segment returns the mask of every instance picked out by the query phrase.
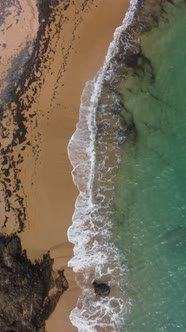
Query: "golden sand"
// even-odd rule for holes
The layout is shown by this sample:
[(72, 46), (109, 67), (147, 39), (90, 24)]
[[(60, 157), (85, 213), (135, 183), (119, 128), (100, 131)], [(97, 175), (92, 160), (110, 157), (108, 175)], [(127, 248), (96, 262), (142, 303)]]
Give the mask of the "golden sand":
[(28, 47), (28, 53), (31, 54), (32, 50), (32, 41), (36, 36), (38, 28), (38, 14), (35, 0), (21, 0), (21, 15), (19, 15), (20, 8), (15, 6), (10, 6), (5, 14), (0, 13), (3, 17), (4, 21), (2, 25), (0, 25), (0, 88), (0, 94), (4, 87), (6, 87), (8, 83), (6, 79), (8, 72), (8, 70), (11, 66), (11, 61), (17, 56), (21, 49), (25, 48), (26, 44), (30, 42), (30, 44)]
[[(27, 250), (28, 256), (32, 259), (38, 258), (49, 249), (54, 261), (54, 268), (65, 268), (65, 274), (69, 283), (69, 289), (61, 298), (54, 312), (49, 319), (46, 326), (47, 332), (76, 331), (77, 329), (70, 324), (69, 315), (76, 304), (80, 291), (76, 284), (73, 271), (66, 266), (73, 253), (73, 246), (67, 240), (67, 229), (71, 225), (75, 202), (78, 192), (72, 181), (71, 174), (71, 167), (67, 154), (67, 145), (74, 131), (78, 118), (81, 93), (86, 81), (93, 78), (102, 65), (109, 45), (112, 40), (115, 28), (121, 24), (128, 6), (128, 0), (97, 0), (91, 1), (82, 9), (83, 0), (79, 0), (71, 3), (65, 13), (66, 20), (61, 23), (62, 3), (58, 7), (58, 14), (56, 18), (61, 26), (60, 32), (53, 37), (50, 43), (50, 50), (54, 50), (54, 52), (49, 51), (48, 61), (42, 69), (43, 79), (41, 89), (37, 91), (31, 106), (31, 112), (37, 114), (35, 122), (28, 124), (28, 132), (31, 142), (37, 141), (37, 153), (33, 155), (29, 149), (24, 156), (24, 162), (21, 167), (21, 179), (26, 195), (26, 204), (27, 222), (25, 226), (25, 230), (21, 235), (23, 249)], [(22, 31), (22, 38), (13, 46), (14, 50), (24, 45), (25, 39), (34, 38), (36, 34), (37, 20), (37, 15), (34, 11), (36, 7), (34, 0), (27, 1), (23, 0), (24, 13), (28, 13), (33, 25), (28, 26), (32, 33)], [(33, 95), (34, 84), (26, 92), (27, 97)], [(51, 35), (51, 26), (46, 33), (46, 37)], [(2, 75), (6, 76), (6, 64)], [(4, 53), (7, 48), (3, 48)]]

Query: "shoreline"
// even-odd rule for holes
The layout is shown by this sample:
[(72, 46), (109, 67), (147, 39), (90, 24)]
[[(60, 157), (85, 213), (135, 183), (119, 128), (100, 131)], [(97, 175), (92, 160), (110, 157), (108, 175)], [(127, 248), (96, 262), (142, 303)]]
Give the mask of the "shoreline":
[[(69, 332), (78, 330), (70, 324), (69, 315), (71, 311), (75, 306), (78, 298), (81, 292), (74, 279), (74, 273), (71, 268), (67, 268), (67, 263), (73, 255), (73, 245), (67, 241), (67, 231), (72, 222), (72, 217), (74, 210), (75, 201), (79, 193), (73, 182), (71, 175), (72, 167), (67, 155), (67, 146), (70, 139), (75, 130), (76, 123), (78, 122), (80, 101), (81, 95), (86, 81), (91, 79), (95, 76), (102, 65), (109, 45), (112, 40), (115, 28), (121, 23), (123, 16), (119, 7), (122, 2), (118, 3), (118, 7), (112, 20), (112, 24), (108, 32), (108, 27), (111, 22), (110, 18), (108, 5), (103, 2), (97, 3), (98, 7), (92, 8), (91, 12), (88, 13), (86, 18), (79, 28), (79, 35), (75, 42), (74, 50), (71, 51), (70, 59), (70, 63), (61, 79), (61, 85), (63, 88), (55, 94), (55, 103), (61, 106), (65, 111), (64, 117), (62, 114), (50, 115), (50, 129), (48, 126), (48, 140), (44, 139), (46, 145), (49, 153), (48, 158), (53, 154), (53, 147), (54, 143), (49, 143), (56, 129), (56, 122), (58, 127), (57, 131), (60, 132), (60, 123), (64, 121), (66, 129), (64, 134), (60, 134), (63, 138), (64, 149), (62, 159), (65, 166), (65, 174), (60, 185), (59, 191), (61, 192), (61, 187), (70, 188), (69, 192), (64, 192), (58, 203), (65, 202), (65, 209), (63, 218), (68, 217), (66, 223), (61, 231), (61, 235), (58, 242), (62, 242), (60, 247), (51, 249), (51, 253), (55, 259), (56, 267), (60, 265), (60, 260), (59, 255), (64, 252), (65, 247), (66, 255), (63, 262), (65, 269), (65, 274), (69, 283), (69, 287), (68, 292), (64, 293), (60, 300), (58, 305), (46, 324), (47, 332), (60, 331), (62, 325)], [(103, 18), (107, 27), (104, 32), (104, 35), (100, 36), (99, 43), (99, 48), (94, 49), (98, 41), (99, 31), (103, 23)], [(90, 47), (90, 36), (93, 37), (91, 41), (93, 45), (92, 50), (89, 55), (89, 60), (86, 54), (87, 47)], [(53, 168), (53, 161), (46, 171), (46, 179), (50, 176), (51, 172), (49, 168)], [(55, 144), (61, 144), (61, 140), (56, 137)], [(95, 62), (95, 55), (99, 53), (99, 57)], [(43, 126), (46, 125), (44, 120)], [(73, 77), (77, 77), (76, 81)], [(104, 46), (103, 44), (104, 37)], [(86, 59), (86, 68), (85, 66)]]
[[(61, 298), (55, 310), (46, 323), (46, 332), (60, 332), (62, 327), (69, 332), (78, 331), (71, 324), (69, 317), (70, 312), (74, 308), (80, 293), (75, 281), (75, 276), (71, 268), (67, 267), (68, 262), (73, 255), (73, 245), (67, 240), (67, 230), (71, 224), (75, 201), (78, 195), (78, 191), (72, 180), (71, 173), (72, 168), (67, 155), (67, 145), (74, 131), (79, 115), (80, 98), (86, 81), (94, 78), (102, 65), (109, 45), (112, 40), (115, 29), (121, 24), (129, 5), (128, 1), (116, 0), (113, 5), (113, 0), (95, 0), (88, 3), (82, 0), (78, 4), (74, 2), (70, 7), (61, 3), (50, 10), (50, 22), (45, 21), (44, 13), (40, 20), (40, 35), (37, 35), (38, 41), (38, 49), (36, 54), (40, 59), (34, 58), (29, 59), (30, 73), (24, 65), (25, 75), (21, 72), (21, 81), (14, 85), (13, 100), (5, 106), (5, 114), (9, 121), (9, 135), (3, 142), (3, 151), (9, 153), (11, 162), (8, 166), (11, 171), (8, 175), (12, 188), (12, 195), (8, 199), (9, 206), (8, 219), (3, 215), (4, 203), (2, 203), (1, 212), (5, 220), (1, 230), (8, 233), (24, 231), (20, 234), (22, 246), (27, 252), (29, 258), (33, 261), (41, 258), (48, 250), (54, 260), (54, 269), (65, 269), (65, 275), (69, 283), (69, 289)], [(24, 13), (30, 12), (30, 8), (35, 6), (35, 0), (25, 3)], [(18, 115), (21, 126), (17, 131), (18, 124), (15, 120)], [(7, 167), (3, 172), (3, 176), (7, 178)], [(35, 24), (33, 36), (37, 33)], [(15, 194), (14, 190), (15, 187), (20, 189)], [(12, 146), (10, 151), (9, 144), (12, 139)]]

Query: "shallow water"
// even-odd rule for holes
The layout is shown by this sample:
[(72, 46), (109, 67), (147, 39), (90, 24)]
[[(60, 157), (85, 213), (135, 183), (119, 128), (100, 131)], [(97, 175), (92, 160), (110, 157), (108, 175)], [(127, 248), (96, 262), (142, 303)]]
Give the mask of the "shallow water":
[[(118, 97), (111, 91), (107, 91), (104, 82), (106, 74), (110, 71), (109, 66), (110, 62), (117, 52), (117, 47), (121, 33), (130, 23), (133, 17), (137, 0), (132, 0), (129, 11), (121, 25), (115, 32), (113, 40), (109, 47), (103, 66), (97, 76), (93, 81), (87, 82), (82, 94), (81, 100), (79, 121), (75, 131), (68, 145), (68, 155), (73, 167), (72, 177), (79, 190), (79, 195), (77, 198), (71, 227), (68, 230), (68, 238), (74, 245), (74, 257), (67, 263), (76, 272), (77, 282), (82, 291), (76, 307), (71, 313), (70, 318), (73, 325), (77, 327), (79, 332), (108, 332), (119, 331), (123, 324), (124, 318), (130, 306), (130, 299), (127, 299), (124, 292), (121, 288), (121, 284), (125, 273), (125, 267), (120, 264), (120, 257), (119, 252), (112, 239), (114, 180), (119, 164), (119, 150), (118, 143), (124, 140), (122, 132), (123, 128), (120, 117), (116, 114), (115, 109), (118, 104)], [(95, 280), (99, 283), (107, 283), (111, 289), (110, 296), (97, 299), (92, 284)]]
[[(68, 146), (69, 157), (74, 168), (72, 175), (80, 193), (77, 199), (72, 224), (68, 231), (69, 240), (74, 244), (74, 256), (69, 263), (76, 273), (78, 283), (82, 290), (77, 306), (70, 315), (72, 323), (81, 332), (114, 332), (185, 331), (185, 298), (184, 291), (186, 271), (184, 252), (186, 247), (185, 198), (185, 127), (186, 123), (184, 89), (186, 78), (185, 59), (186, 55), (185, 30), (186, 5), (184, 1), (152, 1), (143, 7), (143, 2), (135, 0), (131, 2), (128, 18), (116, 32), (103, 66), (95, 80), (87, 83), (82, 95), (80, 111), (80, 120)], [(93, 280), (108, 283), (111, 288), (110, 296), (97, 301), (92, 284)]]
[(186, 99), (185, 95), (186, 77), (186, 43), (185, 39), (186, 31), (186, 5), (184, 1), (181, 5), (168, 7), (169, 14), (166, 19), (162, 19), (156, 28), (143, 34), (141, 41), (141, 45), (143, 57), (139, 58), (140, 67), (121, 83), (118, 89), (125, 107), (122, 112), (127, 121), (132, 124), (125, 143), (121, 146), (122, 156), (122, 162), (117, 181), (115, 198), (116, 216), (115, 234), (124, 258), (128, 266), (128, 271), (126, 291), (132, 302), (132, 308), (121, 331), (126, 332), (186, 331), (186, 296), (184, 291), (186, 283), (186, 261), (185, 257), (186, 245), (186, 124)]

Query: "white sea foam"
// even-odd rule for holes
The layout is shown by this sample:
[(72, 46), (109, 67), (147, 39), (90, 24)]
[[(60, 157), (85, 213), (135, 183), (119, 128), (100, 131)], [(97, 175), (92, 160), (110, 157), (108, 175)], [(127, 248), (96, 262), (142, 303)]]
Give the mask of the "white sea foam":
[[(95, 79), (86, 83), (81, 99), (79, 120), (74, 133), (68, 145), (68, 152), (69, 158), (73, 167), (72, 175), (73, 179), (79, 190), (79, 195), (76, 201), (72, 225), (68, 230), (68, 240), (74, 244), (74, 257), (67, 263), (77, 274), (77, 281), (82, 290), (82, 294), (79, 299), (76, 307), (71, 313), (70, 318), (73, 325), (77, 327), (79, 332), (107, 332), (119, 331), (124, 321), (125, 313), (130, 307), (130, 301), (120, 288), (120, 280), (122, 280), (125, 273), (125, 269), (121, 264), (120, 256), (118, 250), (112, 242), (113, 194), (113, 182), (119, 163), (119, 150), (118, 143), (123, 140), (123, 136), (118, 134), (121, 130), (120, 120), (118, 114), (114, 114), (113, 109), (118, 106), (118, 100), (115, 94), (105, 92), (103, 97), (103, 83), (106, 77), (107, 79), (113, 75), (112, 66), (112, 59), (118, 51), (118, 45), (121, 33), (125, 30), (132, 21), (137, 3), (137, 0), (133, 0), (127, 13), (120, 27), (116, 29), (113, 40), (109, 47), (103, 66)], [(94, 280), (101, 282), (107, 282), (111, 288), (111, 292), (110, 296), (99, 299), (96, 298), (92, 284)], [(127, 49), (130, 45), (127, 42), (123, 47)]]

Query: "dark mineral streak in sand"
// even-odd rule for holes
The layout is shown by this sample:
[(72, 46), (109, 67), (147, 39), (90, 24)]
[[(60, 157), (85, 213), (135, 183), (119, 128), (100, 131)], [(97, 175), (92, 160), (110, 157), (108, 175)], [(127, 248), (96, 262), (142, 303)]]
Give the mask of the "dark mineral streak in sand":
[[(61, 8), (58, 8), (59, 1), (44, 1), (38, 1), (39, 21), (39, 27), (36, 40), (35, 39), (32, 52), (30, 56), (28, 50), (29, 44), (20, 53), (16, 58), (12, 59), (12, 65), (6, 78), (9, 86), (2, 92), (0, 107), (0, 123), (1, 143), (0, 147), (1, 159), (1, 193), (5, 203), (5, 210), (4, 229), (6, 232), (6, 226), (10, 218), (14, 218), (17, 224), (17, 232), (23, 231), (26, 219), (26, 203), (24, 191), (21, 181), (21, 170), (19, 166), (24, 160), (24, 152), (28, 147), (36, 160), (39, 152), (39, 142), (40, 136), (39, 132), (32, 142), (30, 138), (29, 125), (36, 129), (37, 125), (37, 117), (36, 112), (32, 110), (32, 106), (45, 80), (44, 75), (45, 69), (50, 70), (50, 61), (55, 51), (50, 45), (53, 39), (57, 40), (61, 26), (61, 21), (57, 19), (61, 16)], [(9, 6), (15, 6), (19, 9), (16, 14), (21, 16), (21, 2), (8, 1), (6, 2), (1, 2), (1, 24), (3, 24), (3, 16), (11, 14), (8, 10)], [(46, 35), (46, 27), (50, 31)], [(53, 29), (49, 29), (51, 25)]]
[[(39, 16), (39, 26), (36, 39), (33, 44), (31, 55), (29, 52), (30, 43), (21, 51), (18, 56), (12, 59), (12, 65), (5, 80), (9, 84), (2, 93), (0, 101), (0, 123), (1, 143), (0, 147), (1, 157), (1, 180), (0, 184), (1, 188), (2, 196), (5, 202), (6, 210), (4, 221), (4, 231), (10, 218), (14, 218), (17, 225), (16, 231), (20, 232), (24, 230), (26, 219), (26, 198), (24, 192), (24, 188), (21, 182), (21, 170), (19, 166), (24, 160), (25, 150), (29, 150), (37, 161), (39, 153), (40, 134), (37, 130), (38, 124), (38, 114), (32, 109), (32, 105), (36, 100), (40, 90), (45, 81), (45, 73), (50, 71), (51, 64), (53, 59), (63, 26), (69, 20), (68, 15), (68, 9), (70, 5), (76, 7), (76, 2), (54, 0), (47, 0), (43, 2), (39, 0), (37, 4)], [(55, 97), (55, 91), (66, 67), (69, 53), (75, 39), (75, 32), (81, 21), (81, 16), (79, 19), (77, 14), (74, 20), (74, 26), (72, 42), (63, 55), (62, 64), (59, 70), (56, 82), (53, 91), (54, 91), (51, 103)], [(16, 6), (16, 16), (21, 15), (21, 2), (9, 0), (0, 3), (1, 15), (0, 23), (3, 24), (5, 15), (6, 17), (12, 13), (7, 9), (11, 6)], [(81, 3), (82, 11), (89, 7), (92, 0), (88, 3), (86, 0)], [(34, 132), (34, 139), (29, 130), (30, 126)], [(11, 168), (11, 178), (9, 171)]]
[[(31, 153), (36, 163), (38, 157), (40, 136), (37, 126), (38, 122), (36, 111), (32, 107), (45, 81), (45, 72), (50, 70), (50, 64), (54, 55), (62, 24), (64, 5), (67, 11), (69, 1), (64, 1), (62, 7), (60, 1), (48, 0), (38, 0), (39, 26), (36, 38), (32, 46), (32, 51), (29, 55), (30, 43), (15, 57), (11, 59), (11, 66), (5, 79), (7, 86), (2, 92), (0, 102), (0, 160), (1, 164), (0, 171), (0, 203), (4, 212), (4, 220), (1, 220), (0, 243), (0, 332), (15, 331), (23, 332), (30, 331), (34, 332), (45, 331), (45, 321), (53, 311), (62, 293), (69, 287), (63, 271), (53, 272), (53, 261), (48, 253), (39, 261), (32, 263), (27, 257), (26, 252), (22, 251), (20, 240), (17, 234), (23, 232), (27, 220), (26, 201), (26, 196), (22, 182), (21, 171), (21, 166), (24, 162), (25, 153)], [(5, 17), (11, 15), (9, 8), (13, 6), (14, 12), (18, 18), (21, 14), (21, 0), (0, 1), (0, 25), (3, 26)], [(6, 235), (7, 225), (12, 222), (16, 225), (12, 235)], [(27, 172), (32, 172), (33, 164)], [(34, 137), (32, 131), (35, 131)]]

